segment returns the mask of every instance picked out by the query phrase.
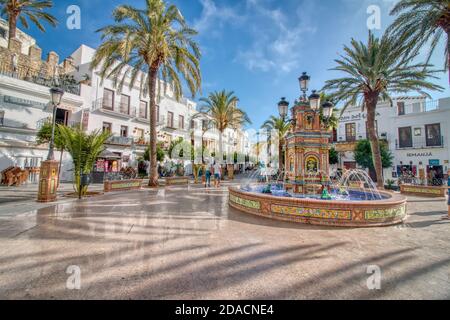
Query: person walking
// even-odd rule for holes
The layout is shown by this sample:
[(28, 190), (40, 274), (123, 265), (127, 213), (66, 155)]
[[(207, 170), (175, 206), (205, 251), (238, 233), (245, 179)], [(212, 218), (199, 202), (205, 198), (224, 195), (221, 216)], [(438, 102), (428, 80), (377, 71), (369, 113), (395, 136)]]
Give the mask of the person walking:
[(222, 170), (221, 165), (217, 162), (215, 162), (213, 169), (214, 169), (215, 185), (216, 188), (220, 187), (221, 178), (222, 174)]
[(448, 184), (447, 182), (448, 186), (448, 219), (450, 219), (450, 171), (449, 169), (447, 173), (448, 177)]
[(211, 186), (211, 179), (212, 171), (213, 169), (211, 164), (207, 164), (206, 166), (205, 173), (205, 189), (206, 187), (210, 188)]

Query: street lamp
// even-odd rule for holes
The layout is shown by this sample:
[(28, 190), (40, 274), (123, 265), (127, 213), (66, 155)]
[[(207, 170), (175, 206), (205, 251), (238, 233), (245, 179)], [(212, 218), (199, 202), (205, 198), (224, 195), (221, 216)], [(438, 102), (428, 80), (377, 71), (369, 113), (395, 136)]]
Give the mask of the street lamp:
[(323, 115), (325, 119), (330, 119), (333, 113), (334, 105), (333, 103), (328, 100), (322, 104)]
[(54, 160), (54, 145), (55, 125), (56, 111), (61, 102), (64, 92), (61, 88), (55, 87), (54, 87), (50, 89), (51, 98), (51, 102), (53, 106), (52, 125), (52, 131), (50, 143), (48, 157), (47, 155), (47, 160)]
[(288, 113), (289, 103), (286, 99), (285, 97), (282, 97), (280, 102), (278, 104), (278, 108), (280, 116), (284, 119), (285, 119)]
[(311, 95), (309, 96), (309, 100), (311, 109), (315, 112), (319, 111), (320, 107), (320, 103), (321, 99), (319, 94), (318, 94), (316, 90), (313, 90)]
[(307, 99), (306, 93), (308, 90), (311, 77), (305, 72), (303, 72), (301, 76), (299, 78), (300, 89), (303, 93), (303, 100), (306, 101)]

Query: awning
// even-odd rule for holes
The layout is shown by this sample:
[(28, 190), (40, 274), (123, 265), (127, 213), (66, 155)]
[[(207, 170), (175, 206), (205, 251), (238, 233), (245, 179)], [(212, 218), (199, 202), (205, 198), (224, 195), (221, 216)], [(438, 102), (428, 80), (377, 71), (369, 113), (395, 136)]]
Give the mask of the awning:
[(121, 160), (121, 156), (118, 155), (106, 149), (97, 157), (100, 158), (110, 160)]

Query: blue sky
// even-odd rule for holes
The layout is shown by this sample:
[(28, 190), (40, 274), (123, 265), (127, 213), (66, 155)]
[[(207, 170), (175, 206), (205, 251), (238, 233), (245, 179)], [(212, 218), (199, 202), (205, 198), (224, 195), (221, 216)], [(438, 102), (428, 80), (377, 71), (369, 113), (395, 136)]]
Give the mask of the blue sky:
[[(395, 0), (172, 0), (180, 9), (188, 22), (200, 32), (198, 38), (203, 54), (201, 65), (203, 81), (203, 96), (211, 91), (224, 89), (233, 90), (240, 99), (240, 104), (249, 114), (253, 122), (252, 127), (258, 127), (272, 114), (277, 114), (277, 103), (282, 96), (287, 97), (291, 103), (300, 96), (297, 79), (302, 71), (306, 71), (312, 76), (311, 89), (320, 89), (326, 80), (338, 75), (328, 70), (335, 65), (333, 60), (342, 52), (343, 44), (348, 44), (352, 37), (361, 40), (366, 39), (368, 33), (367, 24), (368, 17), (367, 8), (371, 5), (377, 5), (381, 10), (381, 30), (374, 32), (379, 36), (392, 20), (388, 13)], [(44, 53), (54, 49), (62, 58), (68, 56), (82, 43), (94, 47), (98, 46), (100, 38), (95, 30), (111, 22), (111, 12), (118, 5), (124, 3), (142, 7), (144, 0), (56, 0), (52, 12), (61, 22), (55, 30), (48, 26), (48, 32), (44, 34), (33, 28), (28, 32), (36, 38)], [(68, 30), (66, 26), (67, 16), (66, 12), (68, 5), (78, 5), (81, 9), (81, 30)], [(447, 74), (441, 73), (438, 83), (446, 89), (443, 93), (431, 93), (434, 99), (450, 95)], [(443, 65), (444, 44), (442, 43), (435, 55), (432, 62), (441, 69)]]

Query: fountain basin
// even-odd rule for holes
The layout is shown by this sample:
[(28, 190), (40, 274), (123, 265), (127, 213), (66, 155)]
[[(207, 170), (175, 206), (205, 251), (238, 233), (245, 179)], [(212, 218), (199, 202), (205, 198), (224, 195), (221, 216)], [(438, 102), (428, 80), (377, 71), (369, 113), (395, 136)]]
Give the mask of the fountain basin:
[(360, 201), (326, 200), (277, 196), (265, 194), (244, 191), (241, 188), (229, 187), (229, 205), (236, 209), (247, 213), (277, 220), (288, 221), (305, 224), (333, 226), (338, 227), (376, 227), (393, 225), (401, 223), (406, 219), (406, 197), (400, 194), (395, 194), (388, 192), (381, 191), (382, 200)]

